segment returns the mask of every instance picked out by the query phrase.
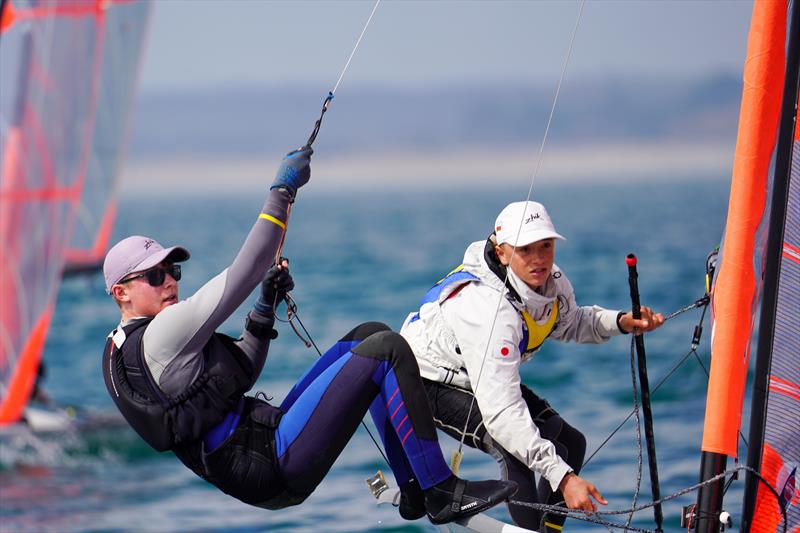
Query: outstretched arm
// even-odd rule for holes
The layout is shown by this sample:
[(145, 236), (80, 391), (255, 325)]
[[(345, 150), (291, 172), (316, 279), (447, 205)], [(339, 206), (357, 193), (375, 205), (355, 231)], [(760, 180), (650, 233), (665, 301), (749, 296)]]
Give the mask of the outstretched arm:
[(266, 200), (243, 245), (229, 267), (207, 283), (189, 298), (167, 308), (157, 315), (146, 331), (143, 340), (147, 363), (156, 381), (168, 393), (179, 391), (198, 374), (199, 355), (213, 333), (241, 304), (263, 279), (268, 268), (272, 265), (286, 228), (288, 208), (298, 188), (307, 182), (310, 175), (310, 161), (311, 149), (291, 153), (285, 158)]

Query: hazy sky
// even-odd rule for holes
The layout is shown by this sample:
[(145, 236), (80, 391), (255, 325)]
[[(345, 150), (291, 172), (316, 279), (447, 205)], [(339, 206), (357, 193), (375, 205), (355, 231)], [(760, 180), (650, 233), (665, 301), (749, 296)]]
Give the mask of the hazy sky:
[[(326, 91), (333, 86), (373, 6), (374, 1), (156, 0), (141, 79), (143, 91), (249, 84), (254, 85), (314, 84)], [(481, 83), (552, 81), (558, 77), (578, 11), (579, 2), (570, 0), (541, 2), (509, 1), (453, 1), (383, 0), (338, 92), (351, 84), (434, 85)], [(709, 71), (741, 72), (752, 1), (633, 1), (589, 0), (584, 10), (567, 76), (615, 75), (620, 77), (649, 75), (690, 76)]]

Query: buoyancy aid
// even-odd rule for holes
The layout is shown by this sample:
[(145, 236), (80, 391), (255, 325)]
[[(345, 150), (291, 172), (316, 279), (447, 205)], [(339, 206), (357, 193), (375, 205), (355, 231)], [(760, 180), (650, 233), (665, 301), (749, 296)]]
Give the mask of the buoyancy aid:
[(176, 396), (168, 396), (156, 384), (145, 362), (142, 337), (152, 318), (135, 320), (110, 334), (103, 353), (103, 374), (108, 391), (126, 420), (147, 443), (158, 451), (174, 450), (196, 442), (220, 422), (234, 408), (251, 385), (252, 367), (250, 361), (230, 337), (216, 332), (204, 348), (204, 370), (185, 391)]
[[(559, 314), (558, 300), (554, 300), (552, 310), (547, 319), (542, 323), (537, 322), (527, 310), (518, 293), (506, 280), (507, 298), (519, 313), (521, 318), (521, 341), (519, 345), (520, 354), (523, 359), (529, 356), (539, 348), (554, 330)], [(463, 264), (454, 269), (427, 291), (420, 302), (420, 306), (428, 303), (437, 302), (441, 303), (456, 296), (468, 283), (479, 281), (479, 277), (465, 270)], [(495, 254), (491, 242), (487, 241), (484, 256), (491, 271), (501, 280), (506, 279), (506, 267), (500, 263)], [(419, 312), (409, 320), (412, 322), (419, 319)]]

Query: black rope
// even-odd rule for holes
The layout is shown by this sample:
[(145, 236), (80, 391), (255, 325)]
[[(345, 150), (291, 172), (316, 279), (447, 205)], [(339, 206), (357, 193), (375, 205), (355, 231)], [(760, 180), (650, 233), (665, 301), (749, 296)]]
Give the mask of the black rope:
[(303, 148), (310, 148), (314, 142), (319, 132), (323, 118), (330, 104), (334, 97), (333, 92), (329, 92), (323, 103), (320, 115), (316, 122), (311, 134)]

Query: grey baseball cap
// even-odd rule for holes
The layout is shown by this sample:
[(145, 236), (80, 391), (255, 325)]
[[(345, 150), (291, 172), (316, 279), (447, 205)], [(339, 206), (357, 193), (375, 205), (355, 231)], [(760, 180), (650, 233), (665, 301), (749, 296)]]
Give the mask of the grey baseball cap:
[(187, 249), (179, 246), (165, 248), (152, 238), (137, 235), (128, 237), (115, 244), (106, 254), (103, 266), (106, 290), (110, 295), (112, 287), (129, 274), (149, 269), (168, 259), (174, 262), (188, 261), (190, 254)]

